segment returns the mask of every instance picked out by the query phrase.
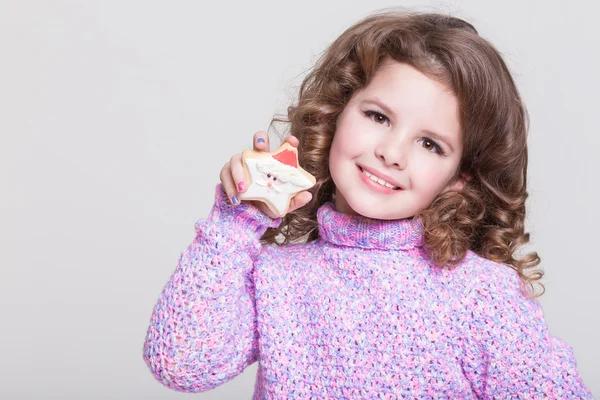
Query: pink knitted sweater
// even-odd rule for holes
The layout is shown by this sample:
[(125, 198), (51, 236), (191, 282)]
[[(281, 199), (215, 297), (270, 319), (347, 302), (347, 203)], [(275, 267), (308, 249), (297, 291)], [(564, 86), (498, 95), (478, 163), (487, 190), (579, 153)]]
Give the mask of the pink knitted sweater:
[(540, 304), (521, 295), (515, 270), (470, 253), (457, 268), (450, 270), (433, 267), (421, 245), (419, 224), (410, 220), (384, 221), (338, 213), (330, 202), (318, 209), (319, 239), (307, 244), (261, 246), (259, 239), (268, 227), (276, 227), (282, 220), (269, 218), (249, 203), (231, 206), (219, 183), (216, 190), (216, 201), (207, 219), (197, 221), (195, 239), (182, 253), (177, 266), (164, 288), (154, 308), (143, 349), (144, 360), (157, 380), (171, 389), (187, 392), (207, 391), (230, 380), (254, 362), (259, 361), (254, 399), (338, 398), (353, 399), (514, 398), (593, 399), (580, 377), (572, 348), (567, 343), (549, 333)]

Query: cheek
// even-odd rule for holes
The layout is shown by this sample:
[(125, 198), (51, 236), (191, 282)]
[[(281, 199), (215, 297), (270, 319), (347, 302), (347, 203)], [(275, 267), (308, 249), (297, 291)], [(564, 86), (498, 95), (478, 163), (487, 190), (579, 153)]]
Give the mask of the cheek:
[(434, 197), (444, 189), (454, 175), (452, 166), (446, 163), (440, 163), (432, 162), (430, 163), (424, 163), (421, 168), (416, 169), (412, 175), (414, 185), (424, 194), (426, 194), (430, 197)]
[(353, 158), (351, 150), (347, 146), (345, 142), (338, 137), (335, 136), (329, 153), (329, 173), (335, 184), (337, 186), (344, 182), (343, 178), (348, 169), (348, 165), (352, 162), (351, 159)]
[(330, 151), (330, 159), (336, 160), (341, 158), (346, 159), (352, 159), (362, 154), (369, 145), (367, 140), (368, 136), (364, 130), (361, 131), (360, 127), (356, 126), (354, 128), (343, 130), (341, 129), (337, 131), (334, 137)]
[(344, 137), (340, 134), (336, 134), (333, 139), (329, 154), (330, 167), (334, 167), (338, 164), (351, 153), (351, 149), (348, 148), (348, 144)]
[(341, 155), (339, 151), (333, 143), (329, 153), (329, 162), (328, 160), (329, 173), (334, 180), (335, 180), (338, 175), (338, 171), (341, 167), (340, 162)]

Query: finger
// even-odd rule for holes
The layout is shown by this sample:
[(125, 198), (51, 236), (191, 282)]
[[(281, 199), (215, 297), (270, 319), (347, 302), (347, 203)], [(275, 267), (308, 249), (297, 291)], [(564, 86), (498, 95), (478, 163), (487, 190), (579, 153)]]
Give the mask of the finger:
[(258, 131), (254, 134), (253, 141), (253, 150), (256, 151), (264, 151), (269, 152), (270, 150), (270, 144), (269, 135), (264, 131)]
[(299, 193), (291, 199), (289, 208), (288, 213), (302, 207), (312, 200), (312, 195), (311, 193), (307, 191), (304, 191)]
[(239, 204), (239, 198), (237, 197), (237, 193), (233, 179), (230, 169), (230, 162), (227, 162), (220, 172), (220, 179), (224, 190), (231, 203), (235, 205)]
[(286, 137), (285, 142), (287, 142), (293, 146), (296, 147), (298, 147), (299, 141), (295, 136), (289, 135), (291, 136)]
[(247, 191), (247, 185), (244, 179), (245, 176), (242, 159), (242, 154), (236, 154), (231, 158), (230, 162), (230, 166), (231, 176), (237, 192), (238, 194)]

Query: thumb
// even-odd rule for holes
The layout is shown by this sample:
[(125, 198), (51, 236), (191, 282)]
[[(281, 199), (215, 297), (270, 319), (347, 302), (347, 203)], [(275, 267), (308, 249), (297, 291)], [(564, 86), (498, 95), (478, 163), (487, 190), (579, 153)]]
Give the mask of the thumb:
[(292, 198), (290, 202), (290, 206), (288, 212), (291, 212), (306, 205), (306, 204), (312, 200), (312, 195), (310, 192), (306, 191), (302, 191)]

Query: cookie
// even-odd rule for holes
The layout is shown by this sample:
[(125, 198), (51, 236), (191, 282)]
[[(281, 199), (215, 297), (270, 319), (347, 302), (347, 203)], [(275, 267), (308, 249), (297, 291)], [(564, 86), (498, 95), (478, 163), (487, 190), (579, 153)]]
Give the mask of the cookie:
[(312, 187), (316, 182), (316, 178), (299, 166), (297, 148), (286, 142), (272, 153), (246, 150), (242, 154), (242, 160), (245, 172), (245, 182), (249, 183), (247, 191), (239, 194), (240, 200), (256, 200), (264, 202), (272, 212), (280, 217), (284, 216), (288, 211), (291, 199), (298, 193)]

